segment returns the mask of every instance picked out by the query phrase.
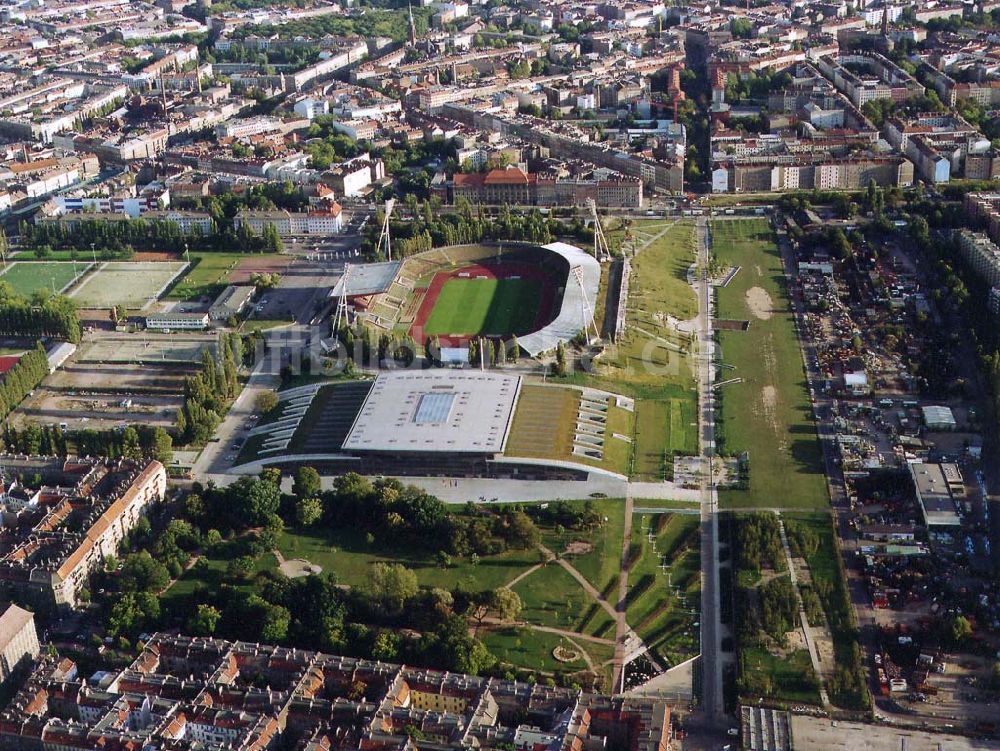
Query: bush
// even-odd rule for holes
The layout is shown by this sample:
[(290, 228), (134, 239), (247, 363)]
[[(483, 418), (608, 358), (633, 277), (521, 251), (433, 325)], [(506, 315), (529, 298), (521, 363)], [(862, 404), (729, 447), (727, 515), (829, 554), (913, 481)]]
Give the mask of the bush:
[(255, 400), (255, 409), (259, 414), (264, 415), (269, 413), (277, 407), (278, 403), (278, 397), (276, 392), (268, 390), (258, 394)]

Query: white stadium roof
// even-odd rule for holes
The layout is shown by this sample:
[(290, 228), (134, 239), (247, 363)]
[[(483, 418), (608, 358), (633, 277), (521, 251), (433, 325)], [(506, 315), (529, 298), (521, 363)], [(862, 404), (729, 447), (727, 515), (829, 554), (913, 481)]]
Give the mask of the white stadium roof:
[(504, 449), (521, 383), (520, 377), (487, 371), (429, 370), (386, 372), (377, 377), (343, 445), (346, 451), (498, 453)]
[[(599, 290), (601, 271), (599, 262), (591, 255), (575, 246), (560, 242), (555, 242), (544, 246), (546, 250), (559, 254), (569, 263), (570, 270), (558, 315), (548, 325), (533, 333), (518, 337), (518, 344), (530, 355), (534, 357), (541, 353), (555, 348), (559, 341), (567, 342), (588, 327), (588, 317), (592, 317)], [(583, 292), (575, 277), (573, 268), (580, 267)], [(586, 306), (584, 300), (584, 290), (586, 295)]]
[[(390, 262), (350, 265), (347, 277), (347, 296), (351, 297), (377, 294), (385, 291), (389, 288), (396, 276), (401, 266), (401, 261)], [(344, 277), (341, 277), (330, 293), (330, 297), (338, 297), (343, 293)]]

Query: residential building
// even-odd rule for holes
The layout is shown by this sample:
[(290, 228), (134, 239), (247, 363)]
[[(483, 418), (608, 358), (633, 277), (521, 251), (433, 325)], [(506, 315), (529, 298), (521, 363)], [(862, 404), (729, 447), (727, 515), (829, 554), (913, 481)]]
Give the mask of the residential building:
[(273, 226), (280, 236), (336, 234), (342, 230), (342, 211), (339, 204), (333, 203), (329, 207), (306, 212), (290, 212), (285, 210), (267, 211), (255, 211), (243, 210), (236, 216), (235, 225), (237, 229), (247, 227), (256, 234), (261, 234), (267, 226)]
[[(33, 510), (31, 517), (22, 521), (13, 531), (14, 536), (0, 560), (0, 581), (26, 600), (38, 603), (40, 607), (76, 607), (79, 590), (87, 585), (89, 574), (109, 557), (117, 554), (119, 546), (149, 505), (162, 499), (166, 488), (166, 471), (160, 462), (152, 461), (143, 466), (127, 461), (112, 463), (68, 460), (60, 466), (52, 468), (47, 474), (60, 474), (62, 478), (56, 487), (42, 489), (42, 499)], [(6, 471), (15, 470), (16, 462), (5, 463)]]
[(1000, 248), (984, 234), (961, 229), (957, 234), (960, 253), (964, 260), (976, 275), (991, 287), (1000, 286)]
[(40, 650), (34, 619), (34, 614), (13, 604), (0, 605), (0, 616), (0, 685), (6, 684), (11, 676), (25, 669), (38, 657)]
[(237, 751), (294, 748), (304, 751), (414, 748), (413, 734), (419, 732), (421, 746), (446, 751), (476, 748), (491, 751), (513, 747), (521, 750), (622, 748), (631, 751), (667, 751), (672, 742), (670, 706), (658, 698), (589, 694), (579, 690), (405, 666), (286, 647), (155, 633), (146, 639), (140, 655), (123, 669), (107, 665), (101, 681), (84, 680), (73, 660), (56, 655), (43, 657), (13, 700), (0, 713), (0, 749), (167, 748), (183, 751), (220, 747)]

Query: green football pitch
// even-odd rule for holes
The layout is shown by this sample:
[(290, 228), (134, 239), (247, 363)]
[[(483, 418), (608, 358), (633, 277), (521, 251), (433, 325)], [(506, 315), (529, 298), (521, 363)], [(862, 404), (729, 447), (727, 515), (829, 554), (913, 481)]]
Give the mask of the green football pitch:
[(452, 278), (444, 283), (424, 328), (427, 336), (468, 335), (482, 334), (492, 336), (520, 335), (532, 331), (537, 317), (541, 286), (540, 281), (524, 279), (478, 279)]
[(8, 281), (19, 294), (29, 295), (38, 289), (45, 289), (58, 294), (88, 268), (92, 264), (81, 261), (75, 264), (71, 262), (11, 262), (0, 276), (0, 280)]

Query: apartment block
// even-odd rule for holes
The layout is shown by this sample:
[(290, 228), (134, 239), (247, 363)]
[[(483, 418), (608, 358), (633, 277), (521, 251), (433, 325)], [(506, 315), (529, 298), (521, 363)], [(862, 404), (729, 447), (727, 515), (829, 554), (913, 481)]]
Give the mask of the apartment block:
[(115, 555), (121, 542), (150, 504), (162, 499), (166, 488), (166, 471), (160, 462), (152, 461), (142, 466), (133, 463), (77, 462), (67, 460), (58, 473), (59, 483), (41, 488), (28, 504), (16, 500), (4, 504), (4, 530), (0, 536), (0, 581), (27, 600), (37, 603), (39, 607), (76, 607), (78, 593), (87, 583), (90, 572), (102, 565), (106, 558)]
[(210, 748), (250, 751), (281, 748), (357, 750), (417, 748), (413, 738), (419, 733), (419, 746), (445, 751), (518, 749), (522, 751), (582, 751), (612, 748), (622, 751), (667, 751), (672, 741), (670, 706), (658, 699), (590, 694), (571, 689), (437, 671), (283, 647), (154, 633), (136, 659), (124, 669), (108, 667), (100, 681), (83, 680), (74, 661), (57, 655), (40, 658), (25, 685), (0, 715), (0, 749), (111, 748), (165, 748), (182, 751)]

